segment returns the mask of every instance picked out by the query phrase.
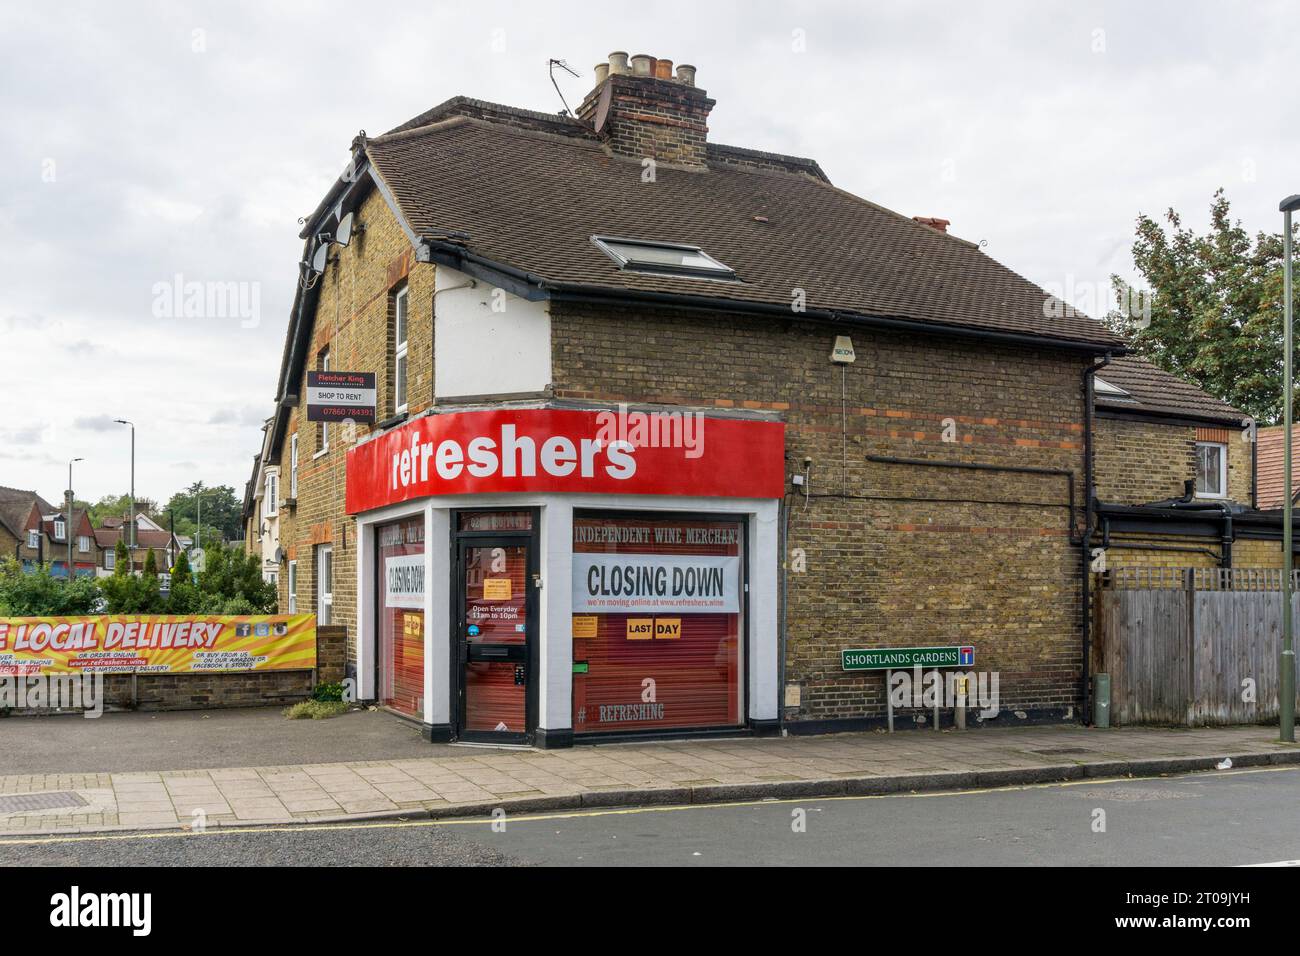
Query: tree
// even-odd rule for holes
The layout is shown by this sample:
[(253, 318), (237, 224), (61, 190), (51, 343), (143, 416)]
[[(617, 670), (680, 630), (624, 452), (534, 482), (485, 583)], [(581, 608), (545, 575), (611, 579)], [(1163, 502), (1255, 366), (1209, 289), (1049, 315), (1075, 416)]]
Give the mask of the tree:
[(172, 495), (164, 511), (169, 512), (177, 534), (191, 536), (197, 532), (198, 496), (202, 493), (203, 542), (198, 543), (206, 548), (215, 540), (224, 541), (242, 538), (242, 498), (236, 497), (234, 489), (228, 485), (208, 487), (197, 481), (187, 488)]
[(193, 614), (198, 612), (202, 604), (201, 593), (195, 581), (186, 552), (180, 551), (171, 572), (171, 587), (167, 605), (167, 614)]
[(112, 576), (99, 582), (110, 614), (156, 614), (165, 612), (165, 603), (161, 595), (156, 559), (153, 549), (146, 551), (142, 573), (139, 577), (133, 573), (129, 553), (124, 543), (120, 539), (115, 546), (115, 568)]
[[(1242, 410), (1263, 425), (1277, 422), (1281, 413), (1283, 283), (1281, 234), (1258, 233), (1253, 240), (1230, 214), (1230, 205), (1223, 189), (1217, 190), (1210, 208), (1210, 231), (1202, 236), (1183, 226), (1179, 214), (1170, 208), (1163, 217), (1168, 228), (1145, 214), (1138, 216), (1132, 257), (1149, 290), (1138, 291), (1116, 275), (1111, 280), (1121, 308), (1107, 317), (1107, 323), (1129, 339), (1135, 350), (1160, 367), (1194, 383), (1207, 392)], [(1143, 301), (1142, 315), (1135, 317), (1131, 305)]]
[(276, 610), (278, 599), (277, 587), (263, 579), (259, 560), (238, 548), (222, 546), (210, 549), (207, 553), (204, 570), (198, 574), (198, 587), (200, 594), (200, 612), (207, 614), (237, 614), (270, 613)]
[(92, 578), (74, 578), (70, 580), (52, 577), (48, 563), (31, 572), (25, 571), (18, 561), (11, 557), (0, 559), (0, 616), (37, 617), (75, 616), (96, 613), (102, 601), (97, 582)]
[[(124, 518), (130, 513), (131, 501), (129, 494), (120, 495), (104, 495), (92, 503), (78, 501), (75, 506), (79, 509), (85, 509), (95, 527), (102, 527), (105, 518)], [(135, 503), (135, 513), (147, 515), (157, 521), (157, 503), (151, 498), (136, 498)]]

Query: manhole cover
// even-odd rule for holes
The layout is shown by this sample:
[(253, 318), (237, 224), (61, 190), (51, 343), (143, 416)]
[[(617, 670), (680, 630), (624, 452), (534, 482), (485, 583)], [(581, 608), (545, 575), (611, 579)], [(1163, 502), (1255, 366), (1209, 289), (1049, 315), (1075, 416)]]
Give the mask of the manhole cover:
[(1085, 748), (1069, 747), (1061, 747), (1035, 750), (1029, 751), (1036, 754), (1047, 756), (1063, 755), (1084, 754), (1093, 752)]
[(87, 801), (75, 792), (44, 792), (40, 793), (9, 795), (0, 796), (0, 814), (87, 806)]

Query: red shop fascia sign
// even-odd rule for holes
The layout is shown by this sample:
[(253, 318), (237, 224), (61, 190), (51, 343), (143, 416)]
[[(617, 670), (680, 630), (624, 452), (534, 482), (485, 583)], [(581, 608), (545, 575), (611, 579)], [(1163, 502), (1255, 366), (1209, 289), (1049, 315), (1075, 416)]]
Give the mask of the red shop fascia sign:
[[(691, 420), (688, 444), (674, 439), (683, 433), (669, 413), (538, 408), (506, 409), (427, 415), (348, 451), (345, 507), (350, 515), (426, 496), (508, 493), (577, 493), (755, 498), (780, 498), (784, 488), (784, 425), (779, 422), (684, 415)], [(629, 424), (628, 419), (637, 415), (651, 416)]]

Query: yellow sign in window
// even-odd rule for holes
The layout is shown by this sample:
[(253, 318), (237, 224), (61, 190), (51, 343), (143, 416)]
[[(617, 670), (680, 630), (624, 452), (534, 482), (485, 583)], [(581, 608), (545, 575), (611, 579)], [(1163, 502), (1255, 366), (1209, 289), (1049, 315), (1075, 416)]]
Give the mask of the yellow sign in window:
[(654, 636), (655, 640), (676, 640), (681, 638), (681, 618), (655, 618)]
[(512, 593), (511, 578), (485, 578), (483, 582), (483, 600), (511, 601)]
[(596, 615), (572, 615), (572, 638), (577, 639), (593, 639), (597, 637), (598, 629), (598, 619)]
[(627, 622), (626, 639), (631, 640), (652, 640), (654, 618), (629, 618)]

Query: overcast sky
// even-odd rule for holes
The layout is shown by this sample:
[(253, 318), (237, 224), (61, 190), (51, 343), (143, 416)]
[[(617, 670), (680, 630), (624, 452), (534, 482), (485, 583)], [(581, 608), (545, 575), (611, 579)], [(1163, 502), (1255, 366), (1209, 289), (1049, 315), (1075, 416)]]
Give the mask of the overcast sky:
[[(1129, 274), (1134, 217), (1175, 206), (1198, 230), (1220, 185), (1249, 230), (1279, 230), (1277, 200), (1300, 189), (1295, 73), (1297, 4), (1018, 2), (673, 3), (378, 3), (212, 2), (4, 3), (0, 10), (0, 342), (5, 400), (0, 407), (0, 485), (33, 488), (56, 500), (66, 486), (68, 458), (78, 457), (75, 490), (84, 499), (127, 490), (130, 433), (113, 418), (137, 423), (137, 494), (162, 499), (195, 480), (244, 487), (272, 403), (300, 248), (298, 218), (311, 210), (343, 167), (351, 138), (362, 128), (374, 136), (457, 93), (549, 112), (561, 107), (547, 76), (547, 57), (565, 58), (583, 74), (560, 85), (574, 106), (593, 83), (591, 66), (615, 49), (696, 64), (699, 84), (716, 100), (709, 136), (716, 142), (815, 157), (836, 185), (906, 214), (948, 217), (956, 235), (987, 242), (987, 253), (1094, 314), (1109, 273)], [(223, 317), (162, 317), (156, 297), (181, 282), (240, 283), (248, 310)]]

